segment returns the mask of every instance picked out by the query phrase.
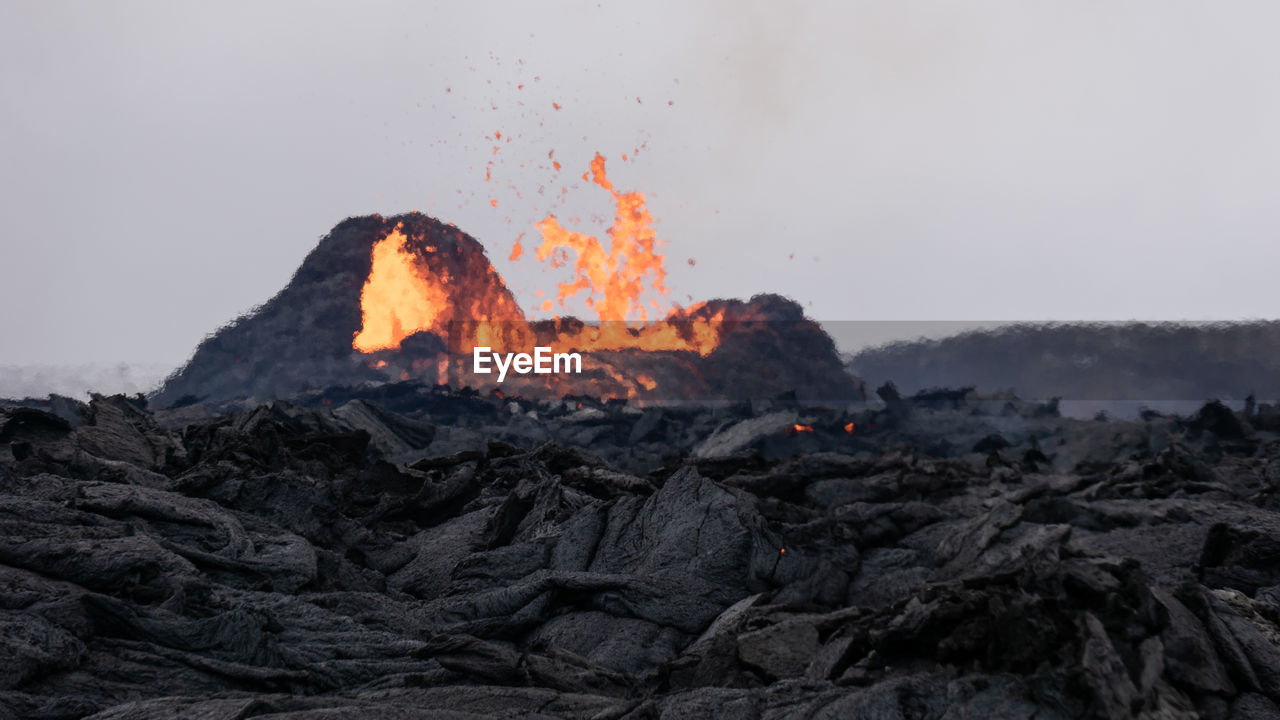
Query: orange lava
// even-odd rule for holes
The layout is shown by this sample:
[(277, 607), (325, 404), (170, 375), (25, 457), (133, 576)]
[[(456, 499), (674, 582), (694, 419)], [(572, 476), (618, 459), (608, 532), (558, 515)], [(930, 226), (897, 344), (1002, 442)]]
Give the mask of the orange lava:
[[(373, 246), (370, 272), (361, 292), (362, 327), (352, 340), (353, 349), (366, 353), (398, 348), (404, 339), (420, 331), (438, 335), (453, 355), (470, 354), (474, 347), (486, 346), (498, 351), (528, 352), (536, 345), (550, 345), (555, 352), (629, 350), (696, 352), (704, 357), (719, 345), (724, 309), (713, 313), (702, 304), (685, 309), (676, 306), (659, 319), (650, 319), (650, 311), (663, 307), (658, 299), (666, 294), (664, 256), (657, 252), (658, 241), (643, 193), (617, 191), (606, 175), (604, 156), (596, 154), (585, 177), (610, 194), (615, 210), (606, 248), (597, 237), (568, 230), (551, 214), (536, 225), (543, 239), (534, 256), (553, 267), (571, 266), (572, 279), (559, 284), (555, 298), (543, 301), (539, 308), (546, 313), (578, 296), (595, 312), (598, 322), (589, 323), (558, 319), (535, 330), (504, 290), (498, 295), (485, 290), (485, 282), (502, 280), (489, 268), (487, 277), (451, 277), (447, 271), (434, 272), (430, 269), (447, 267), (431, 260), (437, 248), (407, 237), (400, 225)], [(627, 388), (627, 397), (656, 389), (658, 382), (642, 372), (631, 377), (602, 360), (594, 368)], [(452, 371), (448, 359), (440, 358), (436, 372), (437, 382), (446, 382)], [(518, 260), (525, 251), (519, 237), (511, 248), (510, 261)]]
[[(596, 153), (584, 177), (610, 193), (615, 206), (614, 221), (607, 231), (609, 246), (607, 250), (597, 237), (564, 229), (554, 214), (536, 224), (544, 240), (536, 252), (537, 259), (557, 267), (565, 262), (568, 251), (574, 252), (573, 279), (558, 285), (557, 299), (561, 307), (572, 297), (583, 295), (600, 322), (573, 333), (562, 333), (555, 344), (557, 350), (618, 350), (632, 348), (650, 350), (689, 350), (707, 356), (718, 344), (723, 312), (708, 318), (694, 316), (697, 306), (687, 311), (676, 308), (660, 321), (649, 321), (649, 306), (658, 307), (657, 298), (666, 294), (664, 256), (657, 252), (658, 239), (642, 192), (618, 192), (607, 176), (604, 156)], [(544, 311), (554, 306), (548, 301), (541, 306)]]
[[(352, 348), (365, 353), (398, 348), (405, 338), (419, 332), (431, 332), (444, 339), (451, 349), (469, 353), (474, 346), (525, 346), (533, 340), (520, 311), (513, 303), (491, 302), (483, 306), (477, 288), (468, 288), (465, 283), (449, 276), (447, 272), (436, 274), (430, 271), (427, 259), (407, 247), (409, 239), (399, 225), (373, 246), (370, 273), (361, 291), (362, 329), (353, 337)], [(422, 254), (429, 255), (438, 251), (436, 247), (428, 245), (421, 248)]]
[(558, 250), (574, 250), (577, 256), (574, 281), (558, 285), (560, 303), (585, 291), (595, 300), (592, 304), (600, 321), (646, 320), (647, 312), (640, 298), (648, 292), (666, 295), (664, 257), (656, 252), (656, 235), (642, 192), (621, 193), (615, 190), (606, 175), (604, 158), (598, 152), (591, 163), (590, 180), (610, 192), (616, 204), (614, 223), (608, 230), (610, 245), (607, 252), (596, 237), (566, 230), (553, 214), (537, 224), (544, 241), (537, 251), (537, 258), (544, 262)]
[(361, 293), (362, 329), (353, 338), (353, 348), (366, 353), (399, 347), (404, 338), (419, 331), (438, 332), (444, 330), (442, 313), (448, 306), (448, 293), (441, 280), (422, 273), (412, 254), (405, 250), (407, 237), (397, 228), (373, 246), (371, 271)]

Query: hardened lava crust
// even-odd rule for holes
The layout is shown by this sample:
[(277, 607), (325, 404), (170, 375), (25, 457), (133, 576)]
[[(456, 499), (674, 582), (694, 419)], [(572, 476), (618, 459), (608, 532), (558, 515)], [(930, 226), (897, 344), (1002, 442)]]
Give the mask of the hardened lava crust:
[(304, 394), (288, 402), (150, 410), (138, 399), (100, 396), (85, 404), (61, 398), (0, 406), (0, 717), (113, 720), (282, 718), (844, 718), (1256, 718), (1280, 713), (1280, 415), (1267, 405), (1236, 412), (1212, 402), (1192, 416), (1089, 421), (1061, 418), (1054, 407), (959, 391), (901, 397), (886, 389), (884, 406), (830, 409), (777, 401), (715, 407), (643, 407), (578, 399), (543, 403), (406, 383)]

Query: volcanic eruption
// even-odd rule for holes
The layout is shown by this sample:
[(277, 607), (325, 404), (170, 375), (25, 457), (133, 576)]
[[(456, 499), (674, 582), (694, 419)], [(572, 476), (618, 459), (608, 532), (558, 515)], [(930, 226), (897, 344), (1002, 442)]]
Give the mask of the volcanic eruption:
[(455, 227), (417, 212), (389, 218), (370, 216), (341, 222), (305, 260), (287, 287), (263, 306), (223, 328), (202, 343), (189, 363), (168, 380), (155, 399), (162, 404), (247, 397), (284, 397), (311, 388), (408, 380), (493, 391), (500, 386), (496, 376), (471, 372), (472, 350), (517, 351), (539, 346), (582, 354), (582, 373), (573, 375), (508, 376), (500, 391), (531, 397), (590, 396), (603, 399), (624, 398), (646, 403), (741, 400), (794, 391), (801, 400), (837, 402), (862, 398), (860, 387), (842, 368), (831, 339), (792, 300), (761, 294), (749, 300), (713, 300), (686, 307), (663, 305), (666, 294), (664, 260), (643, 193), (619, 191), (607, 177), (604, 157), (597, 153), (583, 177), (609, 193), (615, 209), (607, 246), (594, 236), (566, 229), (554, 214), (536, 224), (543, 239), (534, 256), (556, 268), (571, 266), (572, 274), (540, 308), (546, 313), (578, 297), (597, 315), (589, 322), (570, 317), (530, 320), (489, 260), (481, 244)]

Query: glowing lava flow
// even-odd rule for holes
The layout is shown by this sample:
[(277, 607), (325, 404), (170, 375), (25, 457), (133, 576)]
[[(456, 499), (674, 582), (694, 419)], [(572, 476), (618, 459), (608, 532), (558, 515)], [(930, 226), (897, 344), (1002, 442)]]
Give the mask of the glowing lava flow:
[(449, 306), (449, 293), (441, 280), (421, 271), (419, 263), (406, 248), (407, 238), (398, 226), (385, 238), (373, 245), (371, 271), (361, 293), (362, 328), (353, 339), (354, 349), (367, 353), (379, 350), (397, 348), (407, 336), (420, 331), (440, 333), (444, 328), (444, 312)]

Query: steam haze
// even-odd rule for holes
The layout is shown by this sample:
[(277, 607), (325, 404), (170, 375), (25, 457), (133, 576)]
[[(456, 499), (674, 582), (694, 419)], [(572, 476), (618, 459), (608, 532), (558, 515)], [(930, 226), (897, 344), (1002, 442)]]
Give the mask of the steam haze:
[[(615, 187), (646, 191), (667, 258), (672, 303), (777, 292), (797, 299), (816, 320), (1038, 320), (1237, 319), (1280, 316), (1275, 284), (1280, 176), (1280, 47), (1273, 41), (1280, 10), (1273, 2), (1119, 2), (606, 3), (8, 2), (0, 12), (0, 338), (0, 365), (183, 361), (205, 334), (277, 293), (319, 238), (346, 216), (418, 210), (451, 222), (480, 240), (524, 308), (567, 277), (534, 262), (535, 222), (553, 211), (569, 229), (598, 233), (613, 211), (606, 193), (580, 179), (596, 150), (606, 156)], [(525, 258), (507, 259), (522, 232)]]

